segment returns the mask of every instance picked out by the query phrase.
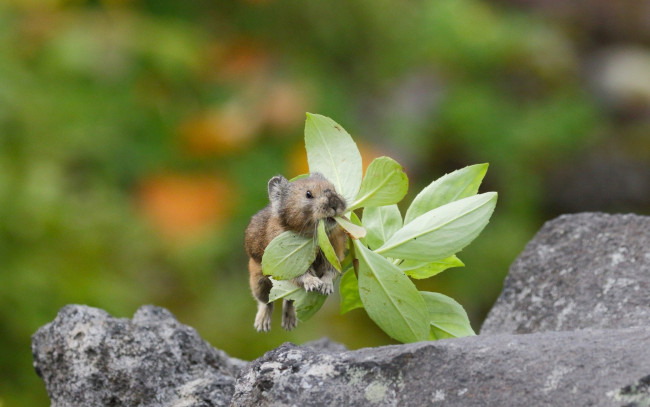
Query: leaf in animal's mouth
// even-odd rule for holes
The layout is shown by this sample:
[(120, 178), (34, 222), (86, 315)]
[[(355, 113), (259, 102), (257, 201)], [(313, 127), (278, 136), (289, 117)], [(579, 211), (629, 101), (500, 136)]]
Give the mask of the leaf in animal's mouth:
[(354, 239), (358, 239), (366, 237), (366, 230), (361, 226), (356, 225), (346, 218), (341, 216), (334, 217), (334, 219), (348, 234), (348, 235)]

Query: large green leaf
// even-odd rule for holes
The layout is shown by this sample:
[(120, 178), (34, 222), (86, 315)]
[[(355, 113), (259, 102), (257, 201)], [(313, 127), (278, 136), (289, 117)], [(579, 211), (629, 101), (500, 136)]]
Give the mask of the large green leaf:
[(318, 172), (325, 176), (335, 187), (336, 191), (344, 197), (348, 204), (353, 202), (360, 188), (363, 170), (361, 156), (355, 143), (347, 132), (339, 125), (330, 118), (316, 114), (307, 113), (307, 118), (305, 128), (305, 140), (309, 169), (311, 173)]
[(289, 281), (272, 280), (273, 285), (269, 295), (269, 302), (282, 298), (289, 300), (293, 300), (297, 318), (303, 322), (307, 320), (317, 312), (321, 308), (328, 295), (324, 295), (317, 292), (307, 292), (302, 288), (295, 284)]
[(325, 228), (325, 224), (323, 220), (320, 220), (318, 224), (318, 241), (319, 245), (327, 260), (340, 272), (342, 271), (341, 265), (337, 255), (330, 241)]
[(334, 219), (345, 231), (347, 231), (349, 235), (356, 239), (364, 238), (366, 235), (366, 231), (363, 227), (353, 223), (345, 218), (337, 215)]
[(291, 231), (285, 231), (272, 240), (265, 250), (262, 261), (262, 267), (264, 275), (270, 275), (278, 280), (285, 280), (294, 278), (305, 273), (316, 258), (316, 249), (313, 239), (303, 236)]
[(415, 279), (425, 279), (436, 275), (444, 271), (449, 268), (459, 267), (463, 267), (464, 263), (454, 255), (443, 259), (432, 262), (423, 262), (411, 260), (405, 260), (398, 266), (408, 276)]
[(451, 298), (440, 293), (426, 292), (422, 291), (421, 294), (426, 304), (429, 314), (429, 318), (431, 326), (431, 339), (440, 339), (452, 337), (457, 337), (472, 336), (476, 335), (471, 327), (469, 319), (463, 307), (457, 302)]
[(296, 317), (302, 322), (304, 322), (311, 318), (321, 308), (328, 296), (314, 291), (310, 292), (306, 292), (305, 290), (301, 290), (289, 299), (294, 299), (294, 306), (296, 310)]
[(486, 173), (489, 163), (468, 166), (445, 175), (441, 177), (422, 190), (415, 198), (406, 212), (404, 219), (404, 224), (407, 224), (416, 218), (431, 210), (451, 202), (474, 195), (476, 194), (481, 183)]
[(276, 280), (271, 277), (272, 287), (269, 294), (269, 303), (296, 293), (301, 290), (303, 291), (305, 290), (288, 280)]
[(429, 262), (449, 257), (462, 249), (475, 239), (487, 224), (496, 204), (497, 196), (496, 192), (489, 192), (455, 201), (432, 210), (420, 216), (399, 230), (375, 252), (389, 257)]
[(367, 244), (372, 248), (377, 248), (384, 244), (394, 233), (402, 227), (402, 219), (400, 211), (396, 204), (391, 205), (376, 207), (366, 207), (363, 211), (363, 225), (367, 232), (366, 237)]
[(401, 165), (394, 160), (388, 157), (380, 157), (373, 160), (367, 169), (366, 173), (355, 201), (352, 205), (351, 209), (362, 207), (381, 206), (393, 204), (399, 202), (406, 195), (408, 188), (408, 179)]
[(358, 282), (353, 269), (348, 269), (342, 276), (339, 287), (341, 298), (340, 314), (343, 314), (351, 310), (359, 308), (363, 308), (363, 304), (361, 301), (359, 294)]
[(394, 265), (382, 256), (368, 249), (356, 239), (354, 243), (359, 261), (359, 271), (358, 282), (360, 298), (370, 318), (386, 333), (393, 338), (404, 343), (425, 340), (429, 338), (429, 319), (424, 300), (411, 280)]
[(360, 237), (359, 239), (363, 244), (367, 245), (365, 235), (365, 228), (363, 228), (361, 220), (359, 218), (357, 214), (353, 211), (352, 212), (348, 212), (349, 218), (352, 223), (364, 229), (363, 235), (364, 233), (364, 237)]

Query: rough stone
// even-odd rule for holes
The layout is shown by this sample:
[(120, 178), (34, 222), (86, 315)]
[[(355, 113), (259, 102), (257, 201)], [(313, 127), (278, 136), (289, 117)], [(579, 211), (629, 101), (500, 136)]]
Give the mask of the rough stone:
[(514, 333), (526, 333), (548, 331), (565, 331), (594, 328), (624, 328), (636, 326), (650, 326), (650, 223), (650, 217), (634, 215), (610, 215), (599, 213), (585, 213), (573, 215), (565, 215), (546, 223), (511, 266), (501, 294), (481, 328), (481, 334)]
[(65, 306), (54, 321), (38, 330), (32, 341), (35, 371), (43, 378), (54, 407), (81, 406), (161, 406), (184, 407), (231, 406), (437, 406), (601, 406), (650, 407), (650, 300), (647, 295), (650, 282), (650, 220), (649, 216), (590, 214), (567, 215), (547, 223), (513, 264), (502, 294), (478, 336), (350, 351), (326, 338), (299, 346), (287, 343), (248, 364), (210, 347), (194, 330), (179, 323), (166, 309), (144, 306), (131, 319), (116, 319), (101, 310), (84, 306)]
[(648, 387), (650, 371), (650, 327), (613, 330), (601, 330), (570, 332), (550, 332), (525, 335), (492, 335), (363, 349), (355, 351), (334, 352), (285, 344), (249, 364), (240, 374), (232, 401), (233, 406), (415, 406), (557, 406), (647, 406), (650, 401)]
[(405, 406), (437, 405), (454, 406), (544, 406), (548, 405), (647, 406), (650, 402), (650, 327), (607, 330), (585, 330), (574, 332), (549, 332), (524, 335), (489, 335), (348, 351), (343, 346), (324, 339), (299, 346), (288, 343), (247, 364), (210, 347), (194, 330), (178, 323), (168, 311), (153, 307), (141, 307), (132, 320), (111, 318), (105, 311), (83, 306), (66, 306), (54, 321), (40, 329), (33, 337), (34, 366), (45, 382), (53, 406), (162, 406), (185, 407), (216, 406), (350, 406), (354, 405)]
[(75, 406), (164, 406), (189, 407), (228, 406), (234, 390), (234, 377), (245, 363), (213, 348), (201, 339), (195, 330), (179, 323), (168, 310), (151, 306), (143, 306), (137, 311), (132, 320), (114, 318), (102, 310), (85, 306), (70, 305), (61, 309), (54, 321), (40, 328), (32, 337), (32, 349), (35, 370), (43, 379), (53, 406), (60, 407)]

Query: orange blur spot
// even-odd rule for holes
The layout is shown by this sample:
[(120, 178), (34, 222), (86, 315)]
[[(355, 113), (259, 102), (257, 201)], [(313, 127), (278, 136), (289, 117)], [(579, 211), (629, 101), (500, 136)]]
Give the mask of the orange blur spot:
[(208, 109), (192, 117), (180, 126), (179, 131), (184, 147), (191, 155), (200, 156), (226, 154), (245, 149), (255, 137), (260, 127), (260, 122), (253, 113), (249, 112), (238, 104), (233, 103), (219, 108)]
[(262, 45), (250, 40), (240, 38), (227, 45), (223, 50), (220, 57), (219, 75), (220, 79), (228, 81), (235, 81), (257, 76), (262, 75), (268, 71), (271, 61), (271, 57)]
[(279, 131), (286, 131), (299, 126), (303, 123), (308, 104), (306, 92), (297, 85), (291, 83), (279, 82), (272, 85), (261, 102), (262, 115), (266, 123), (273, 128)]
[(173, 241), (182, 241), (199, 236), (219, 226), (231, 215), (233, 208), (234, 188), (223, 179), (205, 175), (161, 174), (144, 179), (139, 185), (136, 196), (138, 207), (155, 228), (166, 238)]

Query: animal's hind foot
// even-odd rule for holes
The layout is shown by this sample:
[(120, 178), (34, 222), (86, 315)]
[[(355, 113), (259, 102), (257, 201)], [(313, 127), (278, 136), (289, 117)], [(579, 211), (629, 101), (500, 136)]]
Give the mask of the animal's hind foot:
[(258, 310), (255, 319), (254, 325), (255, 329), (259, 332), (266, 332), (270, 331), (271, 327), (272, 313), (273, 308), (272, 304), (266, 304), (259, 302), (258, 305)]

